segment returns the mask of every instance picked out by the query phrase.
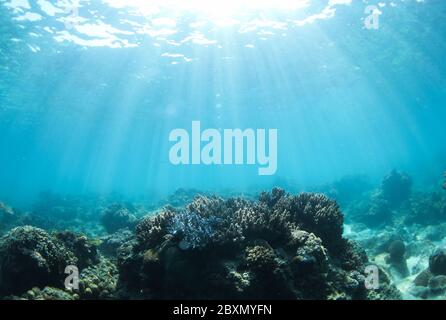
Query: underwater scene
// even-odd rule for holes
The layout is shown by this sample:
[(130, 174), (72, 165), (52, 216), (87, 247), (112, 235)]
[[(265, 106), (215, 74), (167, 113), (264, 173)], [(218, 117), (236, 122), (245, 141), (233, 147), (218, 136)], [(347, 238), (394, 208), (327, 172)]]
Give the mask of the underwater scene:
[(0, 300), (423, 300), (446, 300), (446, 0), (0, 0)]

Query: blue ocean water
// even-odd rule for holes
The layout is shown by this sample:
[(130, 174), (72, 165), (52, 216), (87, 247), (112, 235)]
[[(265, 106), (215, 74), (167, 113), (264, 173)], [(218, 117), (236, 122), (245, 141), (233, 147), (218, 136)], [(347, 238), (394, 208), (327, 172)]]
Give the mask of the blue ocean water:
[[(309, 190), (349, 175), (361, 174), (376, 182), (393, 169), (408, 172), (419, 186), (427, 189), (439, 185), (446, 166), (446, 66), (444, 62), (446, 2), (442, 0), (392, 0), (370, 1), (342, 0), (260, 1), (254, 6), (248, 1), (201, 1), (177, 2), (101, 0), (59, 1), (1, 0), (0, 9), (0, 198), (11, 204), (23, 204), (44, 190), (74, 194), (115, 192), (132, 197), (158, 198), (182, 187), (216, 191), (255, 191), (279, 185), (291, 190)], [(239, 165), (172, 165), (169, 161), (169, 132), (177, 127), (190, 130), (192, 121), (200, 121), (203, 128), (278, 129), (278, 170), (274, 176), (258, 176), (257, 166)], [(378, 30), (365, 28), (366, 8), (374, 4), (379, 24)]]

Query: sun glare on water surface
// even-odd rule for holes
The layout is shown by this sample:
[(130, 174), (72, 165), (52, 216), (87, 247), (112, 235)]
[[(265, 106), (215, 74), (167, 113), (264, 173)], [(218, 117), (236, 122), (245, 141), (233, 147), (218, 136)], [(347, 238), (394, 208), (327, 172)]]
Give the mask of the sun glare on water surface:
[(125, 8), (132, 10), (139, 11), (140, 14), (147, 15), (157, 14), (164, 11), (168, 11), (175, 15), (188, 14), (195, 14), (207, 16), (209, 18), (234, 18), (246, 14), (273, 12), (287, 12), (297, 10), (309, 6), (309, 0), (217, 0), (189, 0), (185, 1), (173, 0), (153, 1), (155, 0), (105, 0), (103, 1), (114, 7)]

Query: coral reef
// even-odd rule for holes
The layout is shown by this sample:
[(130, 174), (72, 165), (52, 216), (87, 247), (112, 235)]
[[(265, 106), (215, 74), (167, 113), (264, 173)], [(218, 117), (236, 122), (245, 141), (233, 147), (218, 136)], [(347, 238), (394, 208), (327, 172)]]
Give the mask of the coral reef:
[(60, 289), (51, 287), (46, 287), (42, 289), (35, 287), (28, 291), (24, 294), (20, 296), (13, 296), (9, 299), (18, 300), (59, 300), (57, 301), (64, 300), (76, 300), (78, 297), (74, 293), (74, 295), (70, 293)]
[(317, 189), (317, 191), (325, 194), (329, 197), (335, 199), (342, 207), (354, 201), (360, 200), (366, 193), (372, 190), (372, 185), (367, 177), (363, 175), (348, 175), (332, 183)]
[(79, 286), (79, 298), (84, 300), (111, 299), (115, 298), (118, 275), (116, 265), (108, 260), (102, 259), (97, 265), (91, 266), (82, 271), (79, 278), (80, 279)]
[(151, 215), (144, 217), (136, 227), (136, 237), (139, 243), (143, 246), (150, 247), (155, 245), (163, 240), (164, 236), (168, 234), (167, 230), (170, 225), (170, 222), (174, 216), (175, 212), (173, 208), (167, 208), (161, 213), (157, 214), (153, 216)]
[(132, 229), (137, 225), (138, 220), (126, 206), (121, 204), (114, 204), (104, 209), (101, 216), (101, 220), (103, 225), (107, 232), (111, 234), (121, 229), (126, 229), (124, 228)]
[(73, 253), (77, 260), (76, 265), (79, 269), (83, 269), (99, 262), (99, 257), (97, 251), (97, 247), (99, 243), (96, 241), (89, 240), (86, 236), (69, 231), (63, 232), (58, 232), (54, 234), (54, 237), (63, 243), (68, 250)]
[(66, 266), (76, 264), (76, 258), (72, 252), (68, 251), (62, 243), (48, 234), (43, 230), (31, 227), (19, 227), (14, 229), (6, 235), (0, 241), (0, 293), (4, 295), (20, 293), (33, 287), (60, 286), (64, 277), (64, 271)]
[(404, 173), (394, 170), (383, 179), (381, 187), (381, 198), (386, 199), (391, 207), (397, 207), (405, 201), (409, 199), (412, 191), (412, 180), (410, 176)]
[(167, 232), (174, 236), (179, 237), (183, 240), (180, 241), (179, 247), (184, 250), (202, 248), (206, 246), (212, 239), (219, 222), (219, 218), (213, 216), (207, 217), (203, 217), (194, 212), (191, 212), (187, 210), (180, 211), (173, 217)]
[[(321, 194), (307, 193), (293, 195), (275, 187), (271, 192), (262, 192), (257, 199), (234, 197), (224, 199), (216, 196), (197, 196), (182, 208), (166, 207), (138, 220), (139, 212), (130, 204), (113, 204), (100, 211), (89, 207), (90, 212), (102, 212), (101, 220), (108, 233), (92, 240), (77, 231), (49, 231), (29, 226), (15, 227), (0, 239), (0, 297), (7, 299), (48, 300), (141, 299), (335, 299), (400, 299), (400, 294), (391, 282), (385, 268), (379, 267), (380, 288), (373, 290), (365, 289), (365, 269), (369, 264), (366, 252), (353, 241), (343, 238), (344, 217), (336, 202)], [(381, 251), (388, 251), (388, 264), (394, 267), (403, 266), (412, 247), (406, 247), (399, 237), (382, 238)], [(13, 221), (12, 225), (32, 221), (60, 230), (61, 225), (53, 213), (46, 224), (45, 216), (33, 212), (22, 214), (3, 205), (0, 209)], [(427, 270), (429, 275), (418, 288), (429, 296), (436, 292), (442, 292), (444, 285), (443, 278)], [(64, 288), (65, 268), (72, 264), (79, 268), (79, 290)], [(67, 200), (66, 205), (72, 209), (75, 202)], [(87, 217), (84, 213), (77, 213), (76, 222), (80, 216)], [(60, 198), (55, 197), (53, 203), (60, 203)], [(66, 212), (62, 201), (61, 212)], [(77, 203), (79, 209), (86, 204)]]
[(116, 257), (118, 248), (133, 237), (133, 233), (127, 229), (121, 229), (116, 232), (112, 234), (107, 235), (100, 238), (100, 242), (99, 249), (104, 255), (111, 257)]
[(216, 197), (197, 197), (183, 209), (167, 208), (155, 215), (143, 218), (136, 228), (136, 237), (122, 245), (118, 250), (118, 267), (119, 273), (118, 290), (120, 297), (165, 299), (170, 298), (232, 298), (237, 299), (260, 298), (283, 299), (336, 299), (399, 298), (398, 291), (385, 280), (382, 288), (371, 294), (365, 289), (363, 273), (367, 264), (367, 256), (359, 247), (342, 238), (343, 216), (337, 204), (320, 194), (289, 195), (279, 188), (269, 193), (262, 193), (256, 202), (237, 198), (223, 199)]
[(390, 208), (388, 201), (383, 198), (378, 194), (374, 194), (369, 202), (365, 207), (360, 209), (360, 213), (354, 218), (358, 222), (363, 223), (367, 226), (372, 228), (376, 228), (391, 223), (393, 218), (393, 214)]
[(410, 202), (410, 209), (404, 220), (406, 224), (411, 224), (415, 223), (423, 225), (433, 225), (444, 222), (446, 218), (446, 194), (443, 192), (439, 192), (435, 191), (433, 192), (428, 192), (418, 193), (413, 196)]
[(93, 264), (97, 262), (95, 245), (89, 241), (86, 237), (69, 233), (61, 233), (52, 235), (41, 229), (28, 226), (14, 228), (0, 239), (0, 295), (20, 294), (34, 287), (43, 288), (47, 286), (62, 288), (66, 275), (64, 274), (66, 266), (73, 265), (78, 266), (79, 269)]
[(75, 219), (84, 212), (85, 212), (85, 208), (82, 204), (80, 200), (72, 197), (64, 196), (59, 195), (51, 192), (42, 192), (39, 196), (37, 201), (34, 205), (33, 210), (32, 210), (35, 215), (54, 218), (56, 220), (66, 221), (70, 221)]
[(362, 223), (371, 228), (377, 228), (394, 223), (396, 212), (401, 210), (406, 207), (410, 206), (410, 202), (412, 194), (412, 181), (411, 177), (404, 173), (394, 170), (382, 180), (380, 188), (371, 193), (367, 199), (358, 200), (346, 208), (346, 210), (349, 214), (350, 220), (357, 222)]
[(205, 195), (205, 193), (198, 191), (200, 190), (195, 189), (191, 189), (179, 188), (172, 194), (159, 204), (160, 206), (161, 207), (167, 205), (178, 208), (185, 206), (186, 204), (191, 202), (198, 195)]

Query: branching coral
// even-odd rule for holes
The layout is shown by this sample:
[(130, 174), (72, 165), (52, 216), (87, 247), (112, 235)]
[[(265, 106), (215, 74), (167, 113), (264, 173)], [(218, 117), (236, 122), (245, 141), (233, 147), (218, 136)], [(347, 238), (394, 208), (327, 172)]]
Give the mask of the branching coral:
[(174, 216), (175, 216), (176, 212), (173, 208), (165, 208), (162, 212), (155, 215), (151, 215), (144, 217), (136, 227), (136, 237), (140, 245), (147, 248), (160, 244), (162, 241), (164, 236), (168, 234), (168, 229)]
[(210, 216), (206, 218), (203, 217), (194, 212), (191, 212), (187, 210), (183, 210), (175, 215), (169, 225), (168, 229), (168, 233), (181, 239), (179, 247), (184, 250), (203, 248), (211, 242), (220, 219), (214, 216)]
[(336, 246), (340, 241), (342, 237), (343, 227), (343, 216), (336, 202), (329, 199), (325, 196), (321, 194), (313, 194), (305, 193), (292, 198), (291, 199), (291, 211), (293, 215), (293, 222), (304, 230), (315, 233), (318, 236), (325, 242), (327, 246)]

